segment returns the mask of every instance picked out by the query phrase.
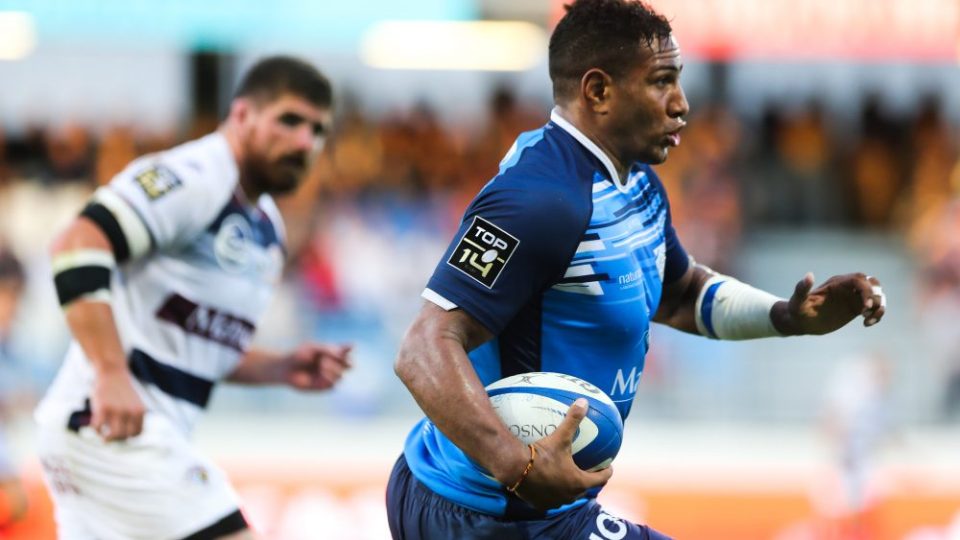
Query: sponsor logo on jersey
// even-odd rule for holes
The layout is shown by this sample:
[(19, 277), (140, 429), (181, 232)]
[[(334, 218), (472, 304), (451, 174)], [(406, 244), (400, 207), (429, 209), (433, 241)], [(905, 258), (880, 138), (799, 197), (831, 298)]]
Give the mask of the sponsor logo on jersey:
[(483, 218), (476, 216), (446, 263), (461, 271), (488, 288), (492, 288), (500, 274), (514, 252), (520, 241), (515, 237)]
[(618, 282), (621, 288), (625, 288), (636, 287), (642, 283), (643, 273), (643, 269), (637, 269), (626, 274), (618, 275)]
[(159, 198), (182, 185), (181, 180), (169, 169), (160, 165), (156, 165), (136, 175), (135, 180), (147, 195), (149, 199), (154, 200)]
[(634, 366), (627, 373), (622, 369), (618, 369), (609, 394), (613, 397), (635, 394), (642, 375), (642, 370)]
[(215, 342), (237, 351), (244, 351), (251, 340), (255, 327), (251, 322), (228, 314), (210, 307), (200, 305), (177, 294), (173, 294), (168, 298), (157, 312), (157, 318), (177, 325), (189, 334), (196, 335)]
[(206, 468), (202, 465), (194, 465), (187, 469), (185, 476), (185, 479), (188, 483), (196, 485), (207, 485), (210, 480), (210, 476)]
[(627, 535), (629, 531), (628, 527), (622, 519), (611, 515), (605, 512), (600, 512), (597, 516), (595, 523), (596, 529), (589, 535), (589, 540), (623, 540)]
[(214, 241), (214, 251), (217, 261), (221, 267), (230, 272), (239, 273), (245, 271), (250, 263), (251, 254), (250, 247), (254, 242), (253, 231), (247, 220), (239, 214), (230, 214), (223, 219)]

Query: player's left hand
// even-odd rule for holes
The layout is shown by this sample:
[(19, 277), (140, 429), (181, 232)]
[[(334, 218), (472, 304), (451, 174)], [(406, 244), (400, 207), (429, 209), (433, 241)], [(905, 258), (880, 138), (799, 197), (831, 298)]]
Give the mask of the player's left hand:
[(793, 294), (788, 302), (777, 302), (771, 313), (771, 318), (775, 327), (784, 335), (798, 335), (807, 334), (820, 335), (832, 332), (844, 326), (854, 318), (862, 316), (864, 326), (869, 327), (878, 323), (885, 314), (886, 299), (879, 282), (876, 278), (860, 273), (847, 274), (832, 277), (814, 290), (814, 275), (808, 272), (797, 285)]
[(286, 383), (290, 386), (302, 390), (326, 390), (335, 385), (341, 378), (344, 372), (352, 367), (352, 361), (349, 355), (354, 345), (350, 344), (333, 345), (317, 343), (305, 343), (293, 351), (286, 357), (287, 367)]

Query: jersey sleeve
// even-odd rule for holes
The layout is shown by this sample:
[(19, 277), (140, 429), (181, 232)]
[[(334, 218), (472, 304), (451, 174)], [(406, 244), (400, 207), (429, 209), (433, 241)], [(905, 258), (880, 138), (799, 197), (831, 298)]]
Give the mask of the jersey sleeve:
[(574, 253), (589, 219), (589, 207), (574, 194), (557, 191), (522, 189), (499, 185), (494, 181), (470, 205), (455, 236), (428, 283), (424, 297), (445, 309), (462, 308), (494, 334), (499, 334), (521, 308), (535, 295), (546, 289), (562, 277)]
[(689, 268), (689, 256), (681, 242), (672, 223), (672, 218), (668, 196), (662, 183), (652, 168), (648, 167), (648, 173), (652, 181), (659, 191), (666, 207), (666, 219), (664, 229), (665, 236), (666, 256), (663, 281), (665, 285), (672, 283), (682, 277)]
[[(121, 223), (139, 220), (152, 248), (162, 248), (179, 243), (194, 236), (205, 228), (229, 199), (235, 187), (221, 178), (203, 174), (154, 157), (136, 161), (95, 194), (94, 199), (108, 207)], [(131, 224), (131, 230), (137, 229)]]

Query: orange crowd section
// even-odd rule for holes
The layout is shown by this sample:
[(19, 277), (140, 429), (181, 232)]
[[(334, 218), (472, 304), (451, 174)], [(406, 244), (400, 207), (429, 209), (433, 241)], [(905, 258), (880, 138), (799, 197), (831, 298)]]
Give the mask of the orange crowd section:
[[(798, 486), (749, 490), (712, 485), (699, 488), (687, 482), (674, 488), (662, 485), (654, 487), (616, 478), (600, 498), (606, 508), (616, 514), (643, 522), (677, 539), (744, 540), (904, 540), (920, 530), (941, 531), (944, 539), (948, 525), (960, 515), (960, 485), (956, 492), (905, 490), (910, 492), (886, 494), (863, 514), (828, 517), (816, 510), (809, 492)], [(278, 464), (274, 469), (258, 465), (231, 464), (227, 469), (245, 505), (244, 511), (260, 537), (266, 540), (297, 540), (309, 538), (389, 539), (383, 503), (388, 469), (384, 466), (365, 469), (351, 466), (349, 476), (340, 471), (292, 473), (288, 464)], [(30, 470), (24, 477), (31, 507), (25, 520), (0, 530), (1, 540), (40, 540), (56, 538), (51, 503), (35, 471)]]

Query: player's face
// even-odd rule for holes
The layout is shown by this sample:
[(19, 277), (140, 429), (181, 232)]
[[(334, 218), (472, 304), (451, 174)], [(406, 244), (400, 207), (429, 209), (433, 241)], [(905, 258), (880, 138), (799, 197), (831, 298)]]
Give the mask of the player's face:
[(665, 161), (670, 148), (680, 144), (679, 133), (685, 124), (683, 118), (689, 111), (689, 106), (680, 83), (680, 75), (683, 65), (679, 47), (674, 37), (670, 36), (645, 49), (637, 66), (629, 70), (614, 83), (616, 89), (612, 103), (607, 128), (609, 138), (622, 158), (628, 163), (637, 161), (656, 165)]
[(331, 114), (329, 109), (316, 106), (307, 100), (293, 94), (284, 94), (273, 101), (252, 105), (246, 136), (246, 171), (252, 180), (257, 183), (257, 188), (266, 193), (286, 193), (297, 187), (304, 176), (309, 165), (321, 149), (331, 122)]

